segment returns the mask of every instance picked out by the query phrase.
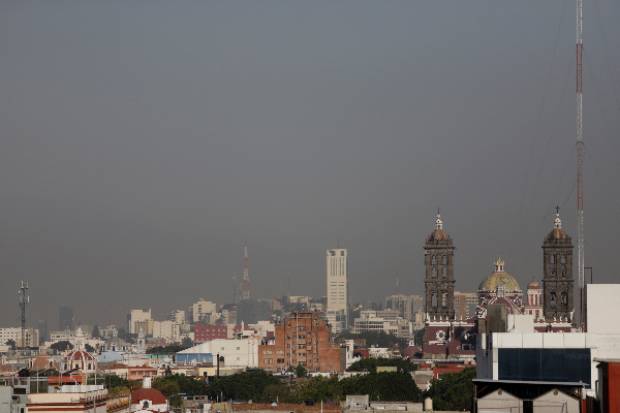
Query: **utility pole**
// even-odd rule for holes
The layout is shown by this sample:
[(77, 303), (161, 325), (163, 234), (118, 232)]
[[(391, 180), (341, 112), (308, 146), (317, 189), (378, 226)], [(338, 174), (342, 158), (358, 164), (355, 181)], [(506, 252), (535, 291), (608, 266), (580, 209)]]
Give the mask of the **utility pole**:
[(21, 347), (23, 351), (26, 347), (25, 342), (26, 318), (26, 307), (29, 302), (28, 290), (29, 288), (27, 281), (22, 280), (19, 287), (18, 292), (18, 300), (20, 309), (21, 333)]
[(583, 0), (576, 0), (576, 129), (576, 133), (577, 187), (577, 254), (578, 282), (580, 298), (579, 321), (582, 330), (585, 325), (583, 314), (585, 313), (584, 306), (585, 261), (584, 254), (584, 194), (583, 175), (584, 153), (583, 128), (583, 90), (582, 85), (583, 63)]

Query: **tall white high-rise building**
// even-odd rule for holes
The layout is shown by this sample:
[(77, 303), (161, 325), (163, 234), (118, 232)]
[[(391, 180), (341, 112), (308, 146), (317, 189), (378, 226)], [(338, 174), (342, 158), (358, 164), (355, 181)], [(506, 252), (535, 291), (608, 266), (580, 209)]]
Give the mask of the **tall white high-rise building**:
[(348, 303), (347, 286), (347, 249), (330, 249), (326, 251), (326, 294), (327, 298), (326, 313), (327, 319), (332, 328), (332, 332), (337, 333), (341, 332), (346, 326), (347, 322)]
[(196, 303), (192, 304), (191, 310), (192, 318), (192, 322), (196, 323), (201, 322), (213, 323), (217, 307), (216, 303), (200, 298)]
[(151, 309), (145, 309), (147, 310), (139, 309), (131, 309), (128, 318), (128, 325), (130, 334), (138, 334), (141, 328), (145, 330), (143, 334), (152, 334), (152, 331), (147, 331), (148, 329), (144, 329), (144, 326), (149, 324), (152, 319), (151, 314)]

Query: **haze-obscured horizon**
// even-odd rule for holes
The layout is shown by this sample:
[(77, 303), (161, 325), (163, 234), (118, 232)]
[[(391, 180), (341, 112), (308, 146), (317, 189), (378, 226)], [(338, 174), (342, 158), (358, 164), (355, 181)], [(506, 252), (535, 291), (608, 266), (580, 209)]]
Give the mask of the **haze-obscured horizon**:
[[(82, 322), (122, 321), (129, 308), (151, 307), (159, 318), (202, 297), (221, 303), (232, 301), (232, 276), (241, 273), (243, 242), (247, 242), (255, 296), (324, 295), (324, 250), (339, 245), (348, 249), (351, 301), (379, 300), (394, 291), (397, 277), (400, 292), (422, 292), (422, 246), (438, 206), (456, 246), (456, 289), (472, 292), (491, 271), (494, 257), (501, 256), (522, 285), (541, 276), (541, 241), (552, 226), (553, 207), (560, 205), (564, 225), (575, 239), (574, 180), (575, 103), (574, 94), (574, 3), (560, 0), (507, 2), (481, 1), (262, 1), (99, 1), (4, 1), (0, 8), (0, 323), (18, 325), (17, 286), (21, 278), (30, 281), (31, 320), (44, 319), (55, 329), (58, 305), (71, 305)], [(619, 224), (620, 48), (620, 4), (609, 0), (586, 1), (585, 19), (586, 265), (593, 266), (596, 282), (619, 282), (615, 262)]]

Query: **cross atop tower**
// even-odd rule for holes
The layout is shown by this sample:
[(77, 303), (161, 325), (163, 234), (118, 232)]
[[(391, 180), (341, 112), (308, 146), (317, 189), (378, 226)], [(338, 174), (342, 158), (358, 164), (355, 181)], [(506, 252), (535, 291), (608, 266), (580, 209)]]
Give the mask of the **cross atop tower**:
[(438, 208), (436, 216), (435, 225), (435, 229), (440, 230), (444, 229), (443, 228), (443, 221), (442, 221), (440, 213), (439, 208)]
[(562, 223), (559, 212), (559, 206), (556, 206), (556, 212), (554, 222), (554, 228), (557, 229), (561, 229), (562, 227)]

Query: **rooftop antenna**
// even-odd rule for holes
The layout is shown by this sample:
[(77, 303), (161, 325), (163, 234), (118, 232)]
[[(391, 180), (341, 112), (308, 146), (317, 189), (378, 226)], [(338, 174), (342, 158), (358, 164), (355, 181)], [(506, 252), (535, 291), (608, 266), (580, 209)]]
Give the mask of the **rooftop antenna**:
[(18, 300), (20, 309), (21, 333), (21, 347), (23, 351), (26, 347), (25, 342), (26, 318), (26, 308), (29, 303), (28, 288), (29, 290), (28, 282), (22, 280), (19, 287), (18, 292)]
[(583, 329), (584, 323), (583, 317), (584, 315), (584, 274), (585, 270), (584, 245), (584, 199), (583, 176), (584, 152), (583, 129), (583, 93), (582, 84), (583, 62), (583, 0), (576, 0), (576, 139), (577, 181), (577, 193), (576, 197), (577, 205), (577, 256), (578, 282), (580, 297), (579, 323)]
[(240, 300), (246, 300), (250, 299), (251, 285), (249, 273), (249, 258), (247, 244), (244, 244), (243, 270), (243, 274), (241, 282), (240, 295)]

